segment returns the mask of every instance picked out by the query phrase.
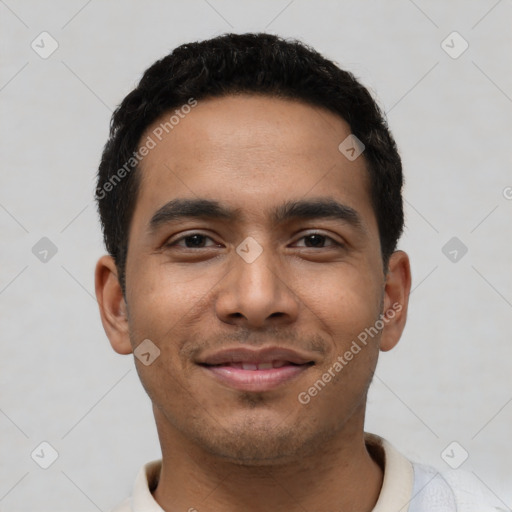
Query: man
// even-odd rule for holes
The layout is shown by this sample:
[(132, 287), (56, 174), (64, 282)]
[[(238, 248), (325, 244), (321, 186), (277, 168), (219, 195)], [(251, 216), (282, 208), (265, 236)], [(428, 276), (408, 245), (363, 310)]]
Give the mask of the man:
[(152, 402), (163, 458), (143, 466), (137, 478), (133, 495), (115, 511), (372, 511), (495, 510), (468, 476), (457, 472), (441, 475), (434, 469), (410, 462), (383, 439), (364, 432), (366, 396), (380, 351), (390, 350), (398, 341), (405, 325), (411, 281), (408, 255), (395, 249), (403, 227), (401, 160), (382, 114), (366, 89), (351, 75), (306, 46), (266, 34), (227, 35), (203, 42), (183, 45), (148, 69), (138, 85), (116, 110), (100, 164), (97, 197), (108, 255), (101, 258), (96, 267), (96, 289), (103, 325), (115, 352), (134, 355), (139, 377)]

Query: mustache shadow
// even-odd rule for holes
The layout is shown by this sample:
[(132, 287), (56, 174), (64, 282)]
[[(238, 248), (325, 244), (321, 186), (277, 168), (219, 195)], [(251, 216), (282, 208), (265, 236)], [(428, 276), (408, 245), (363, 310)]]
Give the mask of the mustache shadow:
[(308, 334), (300, 334), (295, 331), (288, 331), (281, 329), (267, 329), (263, 332), (258, 332), (247, 329), (241, 329), (235, 332), (223, 333), (215, 333), (204, 336), (190, 337), (182, 347), (180, 353), (188, 359), (195, 358), (202, 352), (206, 350), (218, 350), (238, 345), (243, 346), (250, 346), (251, 348), (267, 346), (275, 346), (315, 353), (324, 356), (329, 352), (329, 347), (332, 346), (332, 341), (323, 336), (318, 333)]

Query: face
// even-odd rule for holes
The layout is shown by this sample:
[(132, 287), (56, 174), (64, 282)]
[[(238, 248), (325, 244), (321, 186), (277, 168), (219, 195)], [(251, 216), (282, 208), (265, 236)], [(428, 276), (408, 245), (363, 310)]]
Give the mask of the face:
[[(115, 350), (129, 354), (144, 341), (146, 365), (136, 358), (140, 378), (153, 403), (160, 436), (183, 440), (226, 459), (251, 464), (279, 462), (310, 453), (330, 439), (363, 428), (366, 395), (380, 350), (388, 350), (398, 341), (404, 324), (410, 280), (406, 254), (398, 252), (392, 256), (388, 273), (383, 268), (376, 217), (370, 202), (369, 178), (363, 154), (351, 162), (337, 147), (351, 132), (344, 120), (328, 111), (289, 100), (246, 95), (200, 101), (145, 157), (140, 167), (140, 189), (130, 229), (126, 274), (126, 303), (121, 295), (113, 261), (105, 256), (97, 265), (96, 285), (104, 326)], [(376, 325), (380, 329), (363, 343), (360, 335)], [(143, 142), (160, 123), (160, 119), (142, 137)]]

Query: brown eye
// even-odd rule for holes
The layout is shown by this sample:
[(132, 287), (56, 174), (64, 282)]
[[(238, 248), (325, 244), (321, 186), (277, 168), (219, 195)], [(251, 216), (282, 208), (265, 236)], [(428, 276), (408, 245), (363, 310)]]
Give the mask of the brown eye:
[(321, 248), (333, 246), (342, 246), (342, 244), (336, 241), (329, 236), (316, 233), (313, 233), (308, 235), (303, 236), (300, 240), (304, 240), (303, 244), (298, 243), (299, 247), (316, 248)]
[(313, 234), (315, 235), (309, 235), (305, 237), (304, 237), (306, 244), (307, 247), (316, 247), (323, 246), (326, 240), (326, 237), (321, 235)]
[(192, 248), (203, 247), (204, 247), (206, 238), (208, 238), (203, 235), (197, 234), (196, 235), (192, 235), (184, 238), (183, 240), (185, 243), (186, 247)]
[(203, 234), (199, 233), (194, 233), (182, 237), (167, 244), (168, 247), (190, 248), (194, 249), (210, 247), (217, 245), (211, 238)]

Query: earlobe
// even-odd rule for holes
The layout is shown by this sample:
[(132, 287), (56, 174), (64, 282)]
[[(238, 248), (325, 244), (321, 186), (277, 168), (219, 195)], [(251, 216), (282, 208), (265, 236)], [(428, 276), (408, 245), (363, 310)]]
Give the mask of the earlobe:
[(130, 343), (126, 304), (122, 292), (117, 273), (115, 262), (111, 256), (106, 255), (100, 258), (96, 266), (95, 275), (95, 288), (96, 296), (99, 306), (102, 323), (106, 333), (114, 350), (121, 354), (129, 354), (133, 351)]
[(402, 251), (396, 251), (390, 256), (388, 271), (386, 278), (384, 293), (384, 306), (383, 315), (384, 327), (381, 335), (380, 350), (385, 351), (391, 350), (398, 342), (402, 334), (406, 321), (411, 283), (411, 275), (409, 259), (407, 254)]

